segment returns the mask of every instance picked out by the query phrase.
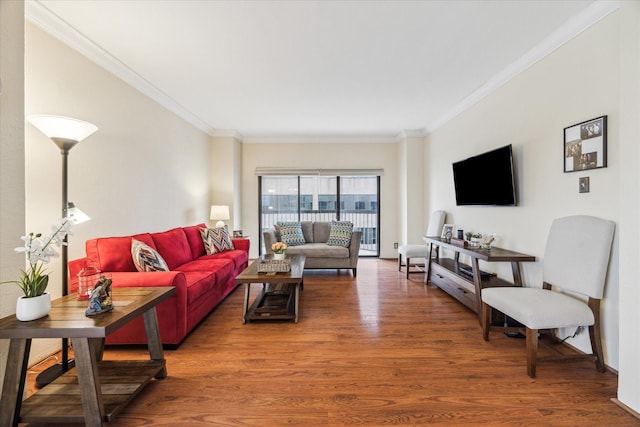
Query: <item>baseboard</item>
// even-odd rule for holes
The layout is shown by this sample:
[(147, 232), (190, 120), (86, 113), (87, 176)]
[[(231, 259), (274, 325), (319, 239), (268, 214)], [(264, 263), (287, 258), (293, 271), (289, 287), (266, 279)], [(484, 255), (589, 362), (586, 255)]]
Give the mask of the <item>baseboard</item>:
[(616, 398), (611, 398), (611, 401), (635, 417), (639, 419), (640, 419), (640, 413), (634, 410), (620, 401)]

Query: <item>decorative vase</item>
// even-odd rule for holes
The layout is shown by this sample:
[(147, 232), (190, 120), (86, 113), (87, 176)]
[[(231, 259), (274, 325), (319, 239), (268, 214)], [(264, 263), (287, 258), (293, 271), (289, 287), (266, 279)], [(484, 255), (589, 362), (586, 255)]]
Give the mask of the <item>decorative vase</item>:
[(286, 258), (286, 254), (284, 253), (274, 253), (274, 259), (277, 260), (284, 260)]
[(39, 296), (28, 298), (24, 296), (20, 296), (17, 301), (16, 310), (16, 318), (21, 321), (31, 321), (48, 315), (51, 308), (51, 301), (50, 294), (45, 293)]

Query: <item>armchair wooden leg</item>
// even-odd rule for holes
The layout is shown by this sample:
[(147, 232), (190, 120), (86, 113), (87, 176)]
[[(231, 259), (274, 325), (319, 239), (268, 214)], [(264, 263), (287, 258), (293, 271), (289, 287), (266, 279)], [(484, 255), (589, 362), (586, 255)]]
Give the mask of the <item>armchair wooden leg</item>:
[(483, 302), (482, 307), (482, 319), (483, 335), (483, 339), (486, 341), (490, 340), (489, 339), (489, 335), (491, 320), (491, 306)]
[(605, 372), (605, 368), (600, 330), (600, 325), (598, 321), (591, 326), (589, 326), (589, 333), (592, 350), (595, 360), (596, 367), (597, 371), (601, 372)]
[(398, 271), (401, 271), (402, 265), (402, 256), (400, 253), (398, 256)]
[(589, 306), (594, 314), (594, 324), (589, 327), (589, 336), (593, 354), (595, 358), (596, 369), (600, 372), (605, 372), (605, 366), (603, 356), (600, 321), (600, 301), (592, 298), (589, 301)]
[(526, 328), (526, 338), (527, 360), (527, 373), (529, 377), (534, 378), (536, 377), (536, 362), (538, 343), (538, 330), (534, 329)]
[(409, 279), (410, 262), (410, 258), (408, 257), (406, 257), (406, 278)]

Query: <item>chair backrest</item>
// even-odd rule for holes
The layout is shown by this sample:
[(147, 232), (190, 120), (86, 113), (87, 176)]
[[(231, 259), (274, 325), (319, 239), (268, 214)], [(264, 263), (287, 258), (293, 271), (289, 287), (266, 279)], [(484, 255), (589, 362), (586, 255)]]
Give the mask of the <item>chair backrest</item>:
[(431, 213), (426, 236), (440, 236), (444, 225), (446, 216), (446, 212), (441, 210), (437, 210)]
[(552, 285), (598, 299), (602, 298), (614, 233), (615, 223), (611, 221), (598, 218), (591, 216), (577, 215), (560, 218), (553, 221), (547, 241), (543, 263), (543, 281)]

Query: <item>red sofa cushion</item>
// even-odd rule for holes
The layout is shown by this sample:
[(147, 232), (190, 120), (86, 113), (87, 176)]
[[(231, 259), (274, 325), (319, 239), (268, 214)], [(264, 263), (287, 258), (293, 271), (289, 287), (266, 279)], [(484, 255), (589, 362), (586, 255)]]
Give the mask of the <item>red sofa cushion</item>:
[(205, 255), (205, 248), (203, 240), (200, 233), (200, 228), (206, 228), (206, 224), (202, 223), (194, 226), (184, 227), (183, 229), (185, 233), (191, 249), (192, 257), (195, 260), (201, 256)]
[(145, 243), (155, 249), (157, 249), (149, 232), (132, 236), (99, 238), (88, 240), (85, 245), (87, 257), (89, 264), (97, 268), (101, 271), (137, 271), (133, 262), (131, 254), (131, 243), (133, 238)]
[(213, 257), (221, 259), (225, 259), (229, 260), (233, 262), (234, 268), (238, 268), (247, 263), (248, 261), (248, 253), (242, 250), (235, 249), (237, 250), (232, 250), (221, 252), (216, 253), (211, 255), (205, 255), (199, 259), (205, 260)]
[(174, 270), (179, 266), (192, 260), (191, 250), (185, 233), (182, 228), (175, 228), (164, 232), (154, 233), (151, 234), (157, 250), (166, 262), (170, 270)]

